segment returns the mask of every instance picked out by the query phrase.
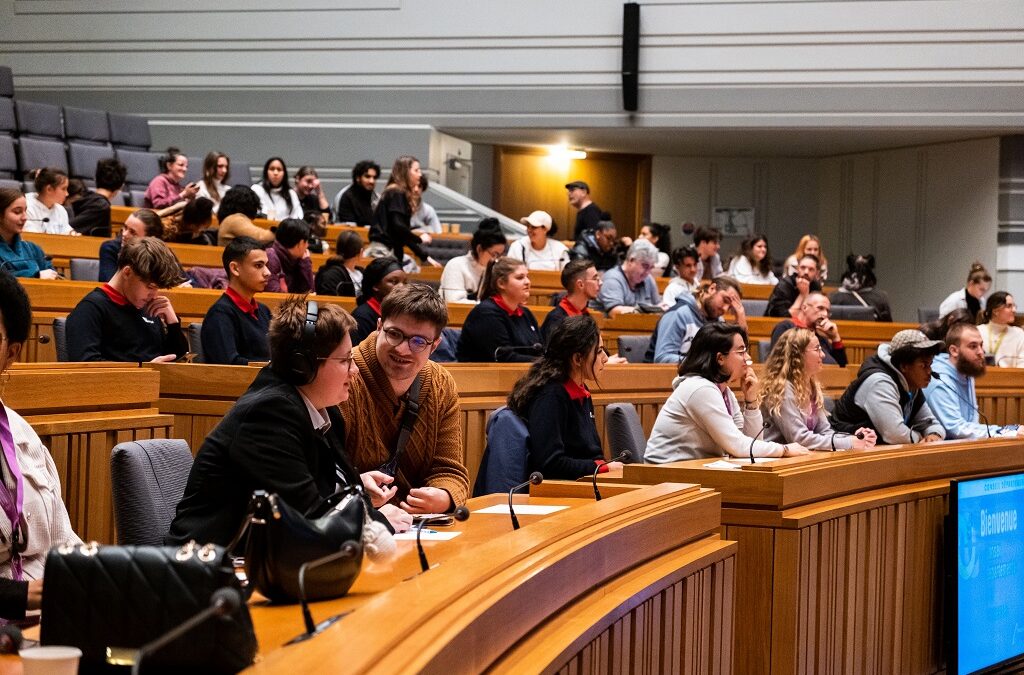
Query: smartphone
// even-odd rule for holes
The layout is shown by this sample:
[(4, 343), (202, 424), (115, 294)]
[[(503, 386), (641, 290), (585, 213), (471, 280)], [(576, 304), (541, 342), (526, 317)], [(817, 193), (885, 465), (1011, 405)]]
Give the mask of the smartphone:
[(452, 525), (455, 521), (454, 516), (445, 514), (413, 514), (414, 523), (427, 519), (438, 518), (430, 523), (431, 526), (438, 526), (440, 527)]

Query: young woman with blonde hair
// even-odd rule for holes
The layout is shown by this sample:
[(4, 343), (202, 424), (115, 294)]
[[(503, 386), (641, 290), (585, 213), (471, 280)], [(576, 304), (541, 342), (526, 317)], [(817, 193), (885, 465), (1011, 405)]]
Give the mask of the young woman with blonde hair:
[(797, 247), (793, 254), (788, 257), (784, 264), (784, 276), (788, 276), (796, 273), (799, 262), (804, 255), (813, 255), (818, 259), (819, 265), (819, 274), (818, 281), (824, 284), (827, 278), (828, 262), (823, 252), (819, 238), (815, 235), (807, 234), (800, 239)]
[(817, 377), (823, 367), (824, 354), (816, 335), (808, 329), (793, 328), (782, 334), (771, 351), (765, 364), (757, 400), (767, 427), (764, 434), (765, 440), (783, 443), (797, 443), (808, 448), (821, 450), (834, 449), (861, 449), (873, 447), (876, 441), (875, 431), (864, 427), (851, 434), (833, 431), (824, 408), (824, 395)]

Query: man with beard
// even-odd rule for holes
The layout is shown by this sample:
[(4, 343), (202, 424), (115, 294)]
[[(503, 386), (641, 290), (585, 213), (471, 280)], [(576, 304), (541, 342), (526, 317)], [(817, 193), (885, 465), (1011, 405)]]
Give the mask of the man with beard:
[(797, 316), (801, 312), (803, 304), (812, 292), (821, 292), (822, 288), (819, 279), (820, 261), (815, 255), (805, 254), (798, 262), (797, 272), (792, 275), (782, 278), (774, 288), (768, 302), (765, 316), (791, 318)]
[(947, 352), (937, 355), (932, 364), (933, 378), (925, 390), (925, 395), (932, 410), (946, 431), (946, 439), (979, 439), (998, 435), (1007, 436), (1024, 436), (1024, 429), (1018, 429), (1016, 425), (1004, 427), (979, 423), (979, 416), (976, 399), (975, 380), (986, 373), (985, 355), (982, 336), (976, 326), (968, 323), (957, 323), (950, 328), (945, 338)]
[(645, 362), (678, 364), (686, 357), (695, 334), (705, 323), (720, 320), (730, 308), (735, 316), (735, 323), (747, 331), (747, 322), (741, 299), (742, 295), (739, 284), (729, 276), (718, 276), (695, 297), (689, 293), (680, 293), (675, 305), (664, 314), (655, 326), (645, 358)]
[(379, 197), (375, 190), (375, 186), (380, 174), (380, 166), (370, 160), (365, 160), (356, 164), (352, 170), (352, 183), (337, 194), (334, 201), (334, 207), (337, 222), (369, 227), (373, 222), (373, 212)]
[(837, 326), (830, 318), (831, 304), (829, 298), (820, 293), (815, 292), (809, 294), (807, 298), (803, 303), (800, 311), (790, 319), (783, 320), (776, 325), (772, 333), (770, 349), (774, 347), (779, 338), (787, 331), (795, 327), (808, 329), (814, 332), (822, 349), (825, 364), (847, 366), (848, 360), (842, 340)]

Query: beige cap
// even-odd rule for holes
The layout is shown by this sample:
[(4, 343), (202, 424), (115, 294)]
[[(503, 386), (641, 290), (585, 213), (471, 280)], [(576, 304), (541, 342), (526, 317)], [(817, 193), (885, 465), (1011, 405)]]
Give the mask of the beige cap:
[(538, 210), (533, 212), (528, 216), (520, 219), (520, 222), (525, 225), (536, 227), (543, 227), (546, 231), (550, 231), (552, 226), (552, 218), (547, 212)]
[(932, 349), (943, 344), (940, 340), (930, 340), (922, 331), (914, 329), (908, 329), (897, 332), (890, 341), (890, 353), (903, 349), (910, 348), (923, 350)]

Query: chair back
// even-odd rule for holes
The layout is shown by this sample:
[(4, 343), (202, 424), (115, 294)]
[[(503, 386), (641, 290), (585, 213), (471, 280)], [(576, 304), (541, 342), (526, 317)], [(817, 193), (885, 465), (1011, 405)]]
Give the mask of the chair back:
[(81, 281), (98, 281), (99, 267), (99, 262), (97, 259), (77, 258), (72, 258), (70, 261), (70, 274), (72, 280)]
[(457, 348), (461, 333), (461, 328), (447, 327), (442, 330), (441, 341), (438, 347), (429, 357), (434, 362), (442, 363), (457, 362)]
[(758, 342), (758, 360), (761, 364), (766, 362), (772, 347), (772, 343), (770, 339), (760, 339)]
[(832, 305), (831, 310), (831, 319), (837, 320), (876, 321), (874, 307), (859, 305)]
[(528, 475), (528, 452), (529, 432), (524, 421), (506, 406), (501, 406), (491, 415), (486, 426), (487, 443), (472, 494), (478, 496), (496, 493), (507, 493), (512, 487), (525, 481)]
[(650, 344), (651, 337), (648, 335), (623, 335), (618, 337), (618, 349), (619, 355), (627, 359), (628, 363), (643, 363), (647, 351)]
[(189, 344), (189, 350), (193, 355), (193, 362), (198, 363), (203, 363), (203, 352), (201, 338), (202, 322), (192, 322), (187, 329), (187, 337)]
[(615, 456), (624, 451), (629, 452), (628, 463), (642, 463), (646, 446), (646, 439), (639, 416), (634, 405), (630, 403), (612, 403), (605, 408), (605, 432), (611, 454)]
[(53, 322), (53, 329), (55, 348), (58, 361), (63, 362), (69, 361), (66, 334), (66, 317), (56, 317)]
[(111, 479), (118, 543), (122, 545), (161, 545), (175, 514), (177, 505), (182, 498), (193, 461), (187, 442), (179, 439), (148, 439), (121, 443), (114, 447), (111, 454)]
[(934, 308), (926, 307), (918, 307), (917, 309), (918, 319), (919, 323), (929, 323), (938, 320), (939, 316), (939, 310)]

